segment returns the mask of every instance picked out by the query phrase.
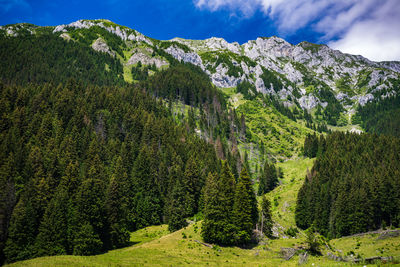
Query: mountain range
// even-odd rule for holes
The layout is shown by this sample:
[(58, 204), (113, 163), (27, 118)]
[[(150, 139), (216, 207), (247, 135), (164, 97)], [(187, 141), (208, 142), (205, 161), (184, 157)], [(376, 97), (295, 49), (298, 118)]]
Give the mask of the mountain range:
[(323, 45), (304, 42), (294, 45), (278, 37), (261, 37), (241, 44), (214, 37), (203, 40), (182, 39), (158, 40), (108, 20), (80, 20), (64, 25), (42, 27), (26, 23), (0, 26), (0, 201), (0, 264), (57, 266), (106, 265), (176, 265), (191, 264), (288, 266), (305, 263), (321, 266), (332, 266), (336, 261), (367, 264), (373, 261), (400, 263), (400, 225), (400, 100), (400, 62), (374, 62), (358, 55), (349, 55)]
[[(241, 45), (237, 42), (229, 43), (223, 39), (214, 37), (203, 40), (191, 40), (176, 38), (166, 41), (155, 40), (127, 27), (116, 24), (108, 20), (80, 20), (69, 24), (52, 27), (40, 27), (29, 24), (20, 24), (8, 25), (0, 27), (0, 32), (7, 36), (17, 36), (23, 33), (40, 34), (45, 30), (49, 31), (67, 41), (79, 41), (79, 38), (85, 35), (83, 31), (94, 27), (104, 29), (119, 38), (124, 45), (119, 48), (114, 44), (109, 43), (101, 34), (91, 41), (91, 46), (94, 50), (104, 52), (120, 59), (127, 72), (129, 67), (140, 62), (145, 65), (155, 64), (158, 69), (170, 64), (163, 55), (156, 52), (160, 49), (177, 59), (193, 64), (202, 68), (209, 76), (213, 84), (220, 88), (228, 88), (235, 87), (246, 80), (253, 85), (258, 92), (275, 96), (287, 106), (297, 105), (304, 109), (310, 111), (320, 106), (323, 110), (330, 104), (339, 103), (342, 108), (340, 112), (353, 114), (358, 105), (362, 106), (373, 99), (377, 100), (397, 95), (400, 75), (400, 62), (396, 61), (386, 62), (375, 62), (361, 56), (346, 54), (323, 45), (304, 42), (294, 45), (277, 36), (267, 37), (260, 37), (255, 40), (251, 40)], [(132, 81), (129, 74), (125, 73), (125, 80)]]

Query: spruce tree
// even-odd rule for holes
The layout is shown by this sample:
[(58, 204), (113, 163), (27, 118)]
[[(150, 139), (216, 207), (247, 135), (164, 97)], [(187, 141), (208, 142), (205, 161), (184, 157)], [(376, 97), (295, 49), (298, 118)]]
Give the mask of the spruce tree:
[(109, 185), (107, 190), (105, 208), (107, 213), (108, 223), (110, 230), (110, 246), (113, 248), (117, 248), (121, 247), (126, 244), (129, 240), (129, 232), (127, 231), (128, 211), (128, 191), (129, 187), (127, 174), (124, 172), (122, 164), (123, 164), (121, 156), (116, 159), (114, 174), (111, 177)]
[(219, 177), (211, 174), (209, 174), (204, 191), (204, 213), (205, 217), (202, 228), (202, 237), (207, 242), (216, 243), (226, 245), (234, 244), (236, 241), (236, 228), (232, 219), (233, 212), (232, 212), (234, 200), (235, 188), (235, 181), (228, 164), (224, 161), (222, 164), (222, 168)]
[(73, 254), (76, 255), (92, 255), (100, 253), (102, 250), (103, 244), (98, 235), (94, 230), (90, 223), (86, 222), (81, 225), (81, 226), (78, 232), (76, 233), (76, 237), (74, 241), (74, 245)]
[(8, 230), (8, 238), (5, 245), (4, 253), (8, 262), (13, 262), (27, 259), (33, 256), (35, 251), (34, 246), (36, 231), (38, 226), (37, 219), (37, 213), (35, 209), (27, 198), (24, 195), (19, 201), (14, 209), (11, 219), (10, 226)]
[(267, 160), (264, 165), (264, 169), (263, 172), (260, 177), (259, 187), (258, 191), (258, 195), (262, 195), (271, 191), (277, 186), (279, 181), (277, 171), (275, 165), (271, 164), (269, 164)]
[(261, 230), (265, 236), (266, 235), (268, 237), (272, 237), (272, 230), (273, 224), (271, 210), (271, 206), (270, 202), (266, 196), (265, 195), (262, 197), (261, 204), (260, 223)]
[(39, 228), (39, 233), (35, 242), (37, 256), (52, 255), (56, 255), (67, 254), (70, 250), (70, 245), (72, 240), (68, 240), (68, 206), (69, 202), (68, 193), (66, 188), (59, 188), (56, 194), (50, 202), (47, 208), (42, 221)]
[(239, 244), (244, 244), (248, 243), (251, 239), (252, 235), (252, 231), (257, 220), (258, 214), (257, 206), (257, 202), (255, 196), (252, 186), (250, 178), (245, 167), (244, 167), (241, 172), (235, 191), (235, 196), (233, 210), (233, 222), (237, 229), (236, 236), (237, 240), (235, 241)]
[[(77, 193), (76, 199), (77, 203), (76, 214), (75, 212), (76, 220), (80, 226), (80, 231), (90, 236), (94, 236), (98, 237), (105, 246), (108, 247), (108, 239), (107, 222), (107, 218), (105, 210), (105, 196), (106, 186), (103, 181), (96, 179), (92, 179), (90, 178), (83, 181)], [(91, 229), (89, 232), (89, 226), (82, 227), (83, 224), (89, 224)], [(75, 238), (79, 239), (79, 232), (78, 232)], [(74, 246), (74, 254), (76, 249)], [(104, 248), (100, 248), (101, 251)]]
[(182, 183), (181, 179), (177, 179), (170, 195), (167, 205), (168, 226), (168, 230), (172, 232), (179, 230), (187, 225), (186, 219), (187, 211), (185, 206), (186, 194), (185, 188)]
[(201, 179), (200, 172), (193, 156), (191, 156), (188, 160), (186, 164), (183, 183), (185, 188), (185, 203), (186, 215), (189, 216), (194, 215), (198, 210), (198, 204), (200, 196), (201, 186)]
[(149, 225), (160, 224), (162, 215), (161, 196), (158, 187), (155, 183), (157, 175), (156, 171), (153, 168), (154, 156), (151, 152), (151, 148), (147, 147), (147, 145), (143, 145), (138, 156), (135, 161), (132, 171), (132, 185), (131, 189), (133, 192), (133, 198), (131, 202), (132, 207), (131, 208), (130, 213), (134, 215), (135, 219), (136, 228), (141, 228)]

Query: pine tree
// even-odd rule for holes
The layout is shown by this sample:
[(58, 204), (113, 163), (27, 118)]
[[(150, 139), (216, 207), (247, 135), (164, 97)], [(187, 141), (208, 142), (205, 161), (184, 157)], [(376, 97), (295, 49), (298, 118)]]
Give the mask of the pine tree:
[(235, 181), (228, 164), (224, 161), (222, 167), (219, 177), (211, 174), (209, 174), (204, 191), (204, 213), (205, 217), (202, 228), (202, 237), (207, 242), (216, 243), (226, 245), (234, 244), (236, 241), (235, 232), (236, 234), (236, 228), (232, 219), (232, 212), (234, 200), (235, 188)]
[(262, 195), (271, 191), (277, 186), (279, 181), (277, 171), (275, 165), (271, 164), (269, 164), (267, 160), (264, 165), (264, 169), (263, 172), (260, 177), (259, 187), (258, 191), (258, 195)]
[(68, 194), (65, 188), (59, 188), (56, 194), (50, 202), (47, 208), (42, 221), (39, 228), (39, 233), (36, 242), (35, 247), (36, 245), (37, 256), (52, 255), (57, 255), (66, 254), (70, 249), (70, 240), (68, 240), (68, 217), (68, 207), (69, 201)]
[(260, 221), (261, 231), (268, 237), (272, 237), (272, 230), (273, 224), (271, 210), (271, 206), (270, 202), (266, 196), (264, 195), (262, 198), (261, 202), (261, 206)]
[(238, 183), (236, 184), (234, 204), (233, 207), (233, 222), (237, 228), (236, 237), (237, 238), (236, 242), (239, 244), (244, 244), (248, 243), (251, 239), (252, 235), (252, 231), (257, 220), (258, 212), (257, 207), (257, 203), (249, 175), (248, 174), (246, 168), (243, 168), (240, 175)]
[(168, 226), (168, 230), (172, 232), (179, 230), (187, 225), (185, 218), (187, 214), (187, 210), (185, 208), (185, 198), (186, 194), (185, 188), (182, 183), (181, 178), (176, 180), (168, 201), (167, 206)]

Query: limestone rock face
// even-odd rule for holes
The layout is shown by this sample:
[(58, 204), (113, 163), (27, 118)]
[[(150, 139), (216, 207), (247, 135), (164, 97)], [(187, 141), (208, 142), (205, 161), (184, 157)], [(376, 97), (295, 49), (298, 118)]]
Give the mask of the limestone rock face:
[(227, 74), (228, 69), (221, 64), (216, 68), (216, 72), (213, 74), (211, 74), (211, 79), (214, 85), (218, 87), (225, 88), (234, 87), (238, 85), (244, 78), (240, 77), (240, 78), (233, 77), (228, 75)]
[(196, 53), (192, 52), (189, 52), (187, 53), (182, 49), (173, 45), (164, 50), (178, 60), (180, 60), (184, 62), (191, 63), (202, 68), (203, 70), (205, 69), (203, 65), (201, 57)]
[(92, 45), (92, 47), (95, 51), (107, 53), (111, 55), (113, 57), (115, 57), (115, 52), (109, 48), (109, 47), (105, 41), (101, 38), (98, 38)]
[[(139, 62), (144, 65), (149, 65), (156, 64), (154, 65), (158, 68), (169, 64), (166, 61), (159, 58), (153, 57), (150, 56), (145, 53), (138, 50), (134, 50), (132, 55), (129, 59), (126, 65), (133, 65), (138, 63)], [(152, 51), (150, 48), (148, 52), (151, 53)]]
[(300, 97), (298, 101), (301, 107), (308, 110), (315, 108), (319, 104), (324, 108), (326, 107), (328, 103), (324, 102), (321, 102), (316, 96), (312, 95), (306, 95), (304, 96)]

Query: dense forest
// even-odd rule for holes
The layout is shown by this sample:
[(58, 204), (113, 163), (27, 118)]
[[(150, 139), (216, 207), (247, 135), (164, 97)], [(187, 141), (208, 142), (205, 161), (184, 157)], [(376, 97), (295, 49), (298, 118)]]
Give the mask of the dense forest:
[(399, 227), (400, 223), (400, 139), (388, 136), (378, 136), (374, 134), (356, 134), (335, 132), (324, 138), (317, 139), (311, 138), (313, 142), (317, 141), (317, 146), (311, 149), (311, 155), (318, 154), (317, 158), (312, 169), (307, 175), (304, 183), (298, 194), (296, 210), (296, 223), (299, 228), (306, 229), (312, 226), (322, 234), (329, 237), (338, 237), (377, 229), (388, 226)]
[[(1, 86), (1, 173), (1, 206), (2, 245), (8, 262), (42, 255), (63, 254), (91, 254), (124, 245), (128, 239), (127, 231), (172, 220), (176, 206), (171, 198), (176, 186), (182, 187), (185, 205), (182, 219), (198, 212), (200, 194), (208, 172), (218, 172), (220, 164), (213, 146), (187, 131), (186, 127), (175, 124), (168, 110), (151, 97), (134, 87), (107, 87), (87, 86), (71, 81), (63, 85)], [(5, 240), (6, 227), (9, 237)], [(13, 204), (15, 208), (11, 215)]]
[(61, 38), (52, 34), (49, 28), (50, 33), (38, 35), (32, 35), (28, 33), (17, 38), (4, 36), (0, 38), (0, 58), (3, 62), (0, 65), (0, 78), (3, 83), (7, 84), (12, 83), (21, 84), (36, 83), (53, 82), (54, 84), (65, 83), (71, 78), (81, 81), (84, 85), (121, 85), (124, 83), (122, 67), (120, 61), (105, 53), (99, 53), (93, 50), (90, 46), (77, 42), (67, 42)]
[[(207, 196), (204, 192), (206, 177), (210, 175), (219, 182), (221, 169), (228, 168), (242, 197), (244, 189), (253, 200), (253, 215), (250, 224), (240, 219), (243, 208), (235, 204), (237, 231), (233, 243), (238, 244), (249, 242), (258, 212), (248, 173), (238, 176), (243, 167), (236, 140), (246, 135), (243, 115), (240, 119), (235, 111), (228, 108), (224, 97), (210, 82), (209, 77), (197, 67), (179, 62), (169, 57), (171, 67), (162, 71), (139, 64), (132, 68), (132, 75), (144, 81), (129, 86), (122, 80), (122, 67), (119, 61), (105, 53), (99, 53), (78, 42), (67, 42), (48, 33), (42, 36), (22, 35), (20, 39), (3, 37), (0, 56), (4, 62), (10, 62), (9, 67), (1, 70), (0, 94), (1, 124), (0, 250), (1, 261), (11, 262), (39, 256), (64, 254), (91, 255), (129, 244), (129, 232), (151, 225), (167, 223), (171, 232), (186, 226), (186, 218), (205, 210)], [(175, 116), (179, 103), (187, 104), (188, 112)], [(146, 76), (149, 68), (156, 73), (150, 77)], [(199, 128), (204, 138), (194, 132)]]
[(375, 100), (367, 103), (366, 105), (358, 107), (357, 112), (353, 119), (353, 123), (360, 123), (363, 128), (368, 132), (393, 136), (400, 137), (400, 96), (392, 96), (379, 101)]

